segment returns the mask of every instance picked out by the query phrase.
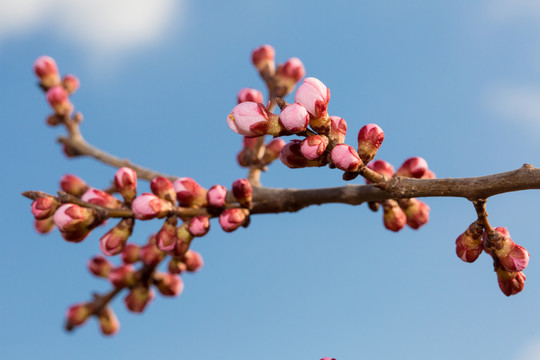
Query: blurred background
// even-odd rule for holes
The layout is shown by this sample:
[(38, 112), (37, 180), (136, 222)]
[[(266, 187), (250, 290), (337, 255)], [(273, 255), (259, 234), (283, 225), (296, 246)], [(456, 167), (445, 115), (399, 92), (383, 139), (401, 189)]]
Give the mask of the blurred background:
[[(292, 1), (94, 0), (0, 0), (1, 147), (4, 203), (0, 210), (4, 230), (0, 271), (3, 284), (0, 299), (0, 359), (68, 359), (175, 357), (195, 359), (319, 359), (324, 356), (346, 359), (500, 359), (531, 360), (540, 358), (540, 270), (538, 228), (538, 191), (504, 194), (488, 200), (488, 210), (493, 226), (507, 226), (514, 240), (532, 253), (524, 292), (508, 298), (500, 292), (490, 258), (484, 255), (470, 265), (455, 256), (454, 241), (475, 219), (474, 207), (464, 199), (442, 198), (424, 199), (431, 207), (431, 221), (417, 232), (407, 228), (396, 234), (382, 228), (382, 213), (373, 213), (365, 206), (330, 205), (305, 209), (298, 213), (253, 216), (251, 227), (227, 234), (213, 220), (211, 232), (192, 246), (204, 256), (205, 266), (199, 273), (184, 275), (185, 289), (180, 298), (157, 297), (141, 316), (127, 312), (120, 297), (112, 305), (121, 323), (120, 333), (109, 339), (100, 334), (95, 319), (70, 334), (62, 329), (66, 307), (90, 298), (92, 291), (106, 292), (111, 285), (88, 274), (86, 260), (99, 252), (98, 239), (109, 227), (99, 228), (81, 244), (66, 243), (57, 231), (43, 237), (34, 231), (29, 201), (19, 194), (27, 190), (57, 191), (61, 175), (72, 172), (96, 187), (108, 187), (116, 170), (91, 159), (66, 159), (54, 139), (64, 131), (44, 125), (50, 110), (32, 72), (33, 61), (42, 54), (55, 58), (62, 74), (73, 73), (81, 79), (81, 87), (72, 99), (85, 118), (81, 128), (87, 141), (109, 152), (165, 173), (192, 177), (207, 188), (217, 183), (227, 186), (247, 173), (235, 163), (242, 139), (228, 128), (225, 118), (235, 104), (237, 91), (245, 86), (266, 90), (250, 62), (251, 50), (264, 43), (275, 46), (277, 63), (298, 56), (304, 63), (307, 75), (322, 80), (332, 90), (328, 113), (346, 118), (349, 126), (348, 143), (355, 146), (357, 132), (366, 123), (377, 123), (387, 134), (378, 156), (397, 166), (409, 156), (423, 156), (438, 177), (479, 176), (516, 169), (526, 162), (540, 167), (540, 3), (534, 0), (430, 1)], [(343, 185), (340, 172), (326, 168), (291, 170), (277, 162), (261, 177), (265, 187), (311, 188)], [(136, 225), (132, 241), (142, 243), (161, 226), (159, 220)], [(142, 182), (139, 191), (147, 191), (149, 185)]]

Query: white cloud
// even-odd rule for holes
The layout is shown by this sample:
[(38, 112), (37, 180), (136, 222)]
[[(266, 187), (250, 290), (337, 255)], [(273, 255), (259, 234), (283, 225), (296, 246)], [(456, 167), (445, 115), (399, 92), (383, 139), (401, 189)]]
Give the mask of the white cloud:
[(540, 339), (534, 339), (536, 340), (530, 342), (523, 347), (522, 348), (519, 352), (515, 360), (536, 360), (540, 359)]
[(485, 99), (488, 107), (497, 115), (503, 119), (527, 125), (540, 127), (540, 86), (524, 86), (502, 87), (492, 89), (487, 92)]

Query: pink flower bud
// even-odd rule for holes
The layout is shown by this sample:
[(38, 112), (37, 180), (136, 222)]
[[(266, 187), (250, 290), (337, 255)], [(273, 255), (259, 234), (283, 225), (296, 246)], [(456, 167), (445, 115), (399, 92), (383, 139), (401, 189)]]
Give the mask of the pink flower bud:
[(252, 63), (257, 69), (260, 73), (266, 72), (270, 75), (274, 73), (275, 69), (275, 65), (274, 61), (275, 57), (275, 51), (273, 47), (269, 45), (262, 45), (254, 50), (252, 53)]
[(409, 199), (400, 199), (399, 204), (407, 218), (407, 224), (413, 229), (417, 229), (426, 224), (429, 220), (430, 207), (425, 203), (415, 198)]
[(264, 165), (269, 164), (278, 158), (282, 148), (285, 146), (285, 141), (279, 138), (277, 138), (272, 140), (267, 144), (266, 144), (264, 153), (261, 161)]
[(194, 272), (198, 271), (203, 267), (204, 263), (201, 255), (197, 252), (192, 250), (188, 250), (185, 254), (184, 259), (185, 260), (183, 260), (186, 265), (187, 271), (192, 272)]
[(177, 196), (180, 206), (195, 207), (201, 207), (206, 206), (206, 202), (207, 190), (202, 187), (195, 181), (191, 178), (187, 177), (183, 177), (174, 181), (173, 186)]
[(118, 254), (122, 252), (126, 244), (128, 239), (132, 233), (134, 223), (133, 219), (128, 218), (120, 221), (119, 223), (100, 238), (100, 248), (103, 253), (108, 256), (113, 256)]
[(400, 230), (406, 225), (407, 221), (406, 215), (399, 206), (395, 200), (390, 200), (383, 201), (383, 208), (384, 212), (383, 217), (384, 226), (389, 230), (396, 232)]
[(34, 223), (34, 227), (37, 232), (41, 234), (46, 234), (50, 232), (54, 229), (54, 221), (52, 216), (41, 220), (35, 220)]
[(36, 220), (40, 220), (48, 218), (52, 216), (60, 204), (55, 198), (51, 197), (41, 197), (33, 201), (31, 207), (31, 211), (34, 216)]
[(253, 102), (244, 102), (235, 106), (227, 118), (227, 122), (230, 128), (237, 133), (246, 136), (258, 136), (268, 134), (277, 136), (282, 130), (278, 120), (278, 116), (269, 112), (262, 104)]
[(432, 171), (428, 169), (421, 177), (421, 179), (435, 179), (436, 177), (435, 173)]
[(299, 80), (305, 76), (305, 69), (303, 64), (300, 59), (296, 58), (291, 58), (284, 63), (279, 65), (277, 68), (275, 77), (277, 82), (277, 86), (282, 88), (283, 93), (279, 95), (290, 93), (293, 89), (295, 85)]
[(496, 253), (499, 258), (501, 262), (502, 267), (509, 271), (518, 272), (524, 270), (528, 265), (530, 255), (528, 251), (523, 247), (516, 244), (512, 241), (511, 249), (504, 256), (500, 256)]
[(327, 108), (330, 97), (330, 91), (319, 79), (311, 77), (305, 78), (302, 85), (300, 85), (295, 95), (295, 103), (298, 103), (304, 106), (310, 115), (314, 118), (327, 117)]
[(105, 335), (113, 335), (119, 331), (120, 325), (118, 319), (110, 307), (106, 306), (98, 315), (98, 318), (101, 332)]
[(379, 159), (371, 162), (367, 165), (368, 168), (378, 173), (387, 177), (388, 178), (392, 178), (394, 174), (394, 167), (389, 163), (383, 160)]
[(143, 286), (138, 286), (133, 288), (124, 299), (125, 304), (128, 310), (137, 313), (142, 313), (147, 305), (152, 301), (155, 296), (155, 294), (152, 290), (147, 287)]
[[(485, 231), (484, 231), (482, 235), (482, 245), (483, 243), (484, 250), (487, 254), (492, 255), (490, 248), (488, 248), (488, 244), (486, 244), (487, 239), (487, 235)], [(506, 227), (496, 227), (494, 230), (504, 236), (504, 237), (511, 238), (509, 232)]]
[(154, 243), (150, 243), (145, 245), (140, 248), (140, 257), (143, 263), (148, 266), (153, 266), (158, 264), (162, 261), (166, 254), (157, 248), (157, 247)]
[(207, 201), (208, 205), (213, 207), (220, 208), (225, 204), (226, 198), (227, 190), (224, 186), (220, 185), (214, 185), (208, 190), (207, 195)]
[(252, 187), (247, 179), (239, 179), (234, 181), (232, 185), (232, 191), (234, 196), (241, 206), (247, 208), (251, 208), (252, 196)]
[(320, 157), (324, 152), (328, 143), (328, 138), (323, 135), (312, 135), (303, 140), (301, 144), (301, 151), (304, 157), (310, 160), (314, 160)]
[(328, 136), (330, 140), (336, 144), (340, 144), (344, 143), (347, 130), (347, 124), (344, 119), (337, 116), (330, 116), (330, 131)]
[(466, 262), (472, 263), (478, 258), (481, 253), (483, 249), (482, 241), (482, 237), (483, 229), (481, 225), (475, 222), (468, 227), (466, 231), (459, 236), (456, 240), (456, 253), (458, 257), (462, 260)]
[(78, 303), (68, 308), (66, 315), (66, 328), (71, 329), (74, 327), (82, 325), (90, 316), (93, 312), (93, 308), (92, 304), (88, 303)]
[(428, 169), (428, 164), (423, 158), (419, 157), (411, 157), (406, 160), (397, 171), (395, 175), (398, 176), (420, 178), (425, 174)]
[(154, 273), (154, 282), (156, 286), (160, 293), (164, 296), (177, 296), (181, 294), (183, 290), (184, 286), (182, 279), (178, 275), (167, 273)]
[(305, 107), (297, 103), (292, 103), (294, 104), (287, 105), (281, 112), (279, 116), (279, 121), (284, 128), (289, 132), (294, 134), (301, 132), (305, 130), (309, 124), (309, 115)]
[(219, 218), (219, 222), (223, 230), (227, 232), (231, 232), (235, 230), (243, 224), (249, 214), (248, 210), (244, 209), (232, 208), (234, 209), (227, 209), (222, 212)]
[(346, 144), (338, 144), (332, 149), (331, 156), (332, 161), (337, 168), (347, 172), (355, 172), (359, 170), (363, 165), (362, 161), (358, 155), (355, 149), (350, 146)]
[(299, 168), (308, 167), (323, 166), (327, 164), (327, 160), (326, 157), (320, 157), (316, 160), (310, 160), (306, 159), (302, 153), (301, 148), (301, 140), (292, 140), (283, 147), (280, 153), (279, 157), (283, 164), (290, 168)]
[(177, 218), (175, 217), (170, 217), (165, 222), (160, 230), (156, 235), (156, 245), (158, 249), (164, 252), (172, 251), (176, 245), (176, 234), (177, 228), (176, 230)]
[(183, 263), (180, 259), (176, 258), (172, 258), (169, 263), (168, 265), (168, 269), (169, 273), (174, 274), (180, 274), (186, 271), (187, 267), (185, 263)]
[(189, 228), (189, 223), (185, 223), (177, 228), (176, 237), (177, 239), (175, 248), (170, 251), (169, 254), (174, 257), (182, 258), (186, 252), (189, 248), (191, 242), (195, 237), (190, 233)]
[(55, 223), (61, 232), (62, 235), (65, 240), (73, 242), (80, 242), (85, 238), (96, 224), (95, 223), (96, 218), (92, 209), (86, 209), (74, 204), (64, 204), (57, 209), (53, 217)]
[(79, 197), (83, 195), (89, 188), (87, 184), (83, 180), (76, 176), (71, 174), (65, 174), (60, 180), (60, 186), (62, 190), (74, 196)]
[(167, 216), (169, 212), (173, 210), (172, 204), (166, 201), (161, 199), (154, 195), (150, 193), (144, 193), (135, 198), (132, 204), (132, 210), (136, 219), (143, 220), (147, 220), (155, 218), (162, 218)]
[(246, 102), (263, 103), (263, 97), (262, 93), (258, 90), (250, 88), (242, 88), (238, 93), (237, 98), (237, 102), (239, 103)]
[(118, 169), (115, 175), (114, 181), (115, 181), (116, 190), (122, 195), (126, 202), (132, 202), (136, 195), (137, 189), (137, 175), (133, 169), (127, 167), (123, 167)]
[(367, 163), (374, 158), (384, 139), (384, 132), (378, 125), (374, 124), (368, 124), (361, 128), (358, 135), (358, 152), (363, 162)]
[(199, 215), (190, 219), (188, 223), (188, 231), (195, 237), (201, 237), (207, 234), (209, 230), (210, 226), (209, 218), (207, 216)]
[(79, 87), (80, 83), (79, 79), (75, 76), (70, 74), (66, 74), (62, 80), (62, 85), (66, 90), (69, 94), (73, 94)]
[(325, 357), (320, 360), (337, 360), (335, 358)]
[(140, 260), (140, 248), (138, 245), (134, 244), (127, 244), (122, 251), (121, 255), (122, 261), (126, 264), (132, 264)]
[(108, 276), (110, 283), (116, 287), (129, 287), (134, 285), (137, 279), (136, 274), (132, 265), (128, 264), (125, 264), (111, 269)]
[(94, 275), (99, 277), (108, 278), (108, 276), (113, 266), (109, 261), (102, 256), (98, 255), (90, 259), (88, 263), (88, 268), (90, 272)]
[(48, 56), (42, 56), (37, 58), (34, 64), (34, 71), (40, 80), (42, 85), (46, 88), (48, 88), (59, 85), (60, 81), (59, 72), (55, 60)]
[(85, 201), (89, 203), (109, 208), (116, 209), (120, 208), (122, 206), (122, 202), (111, 195), (101, 190), (93, 188), (90, 188), (82, 195), (81, 200)]
[(500, 261), (500, 265), (506, 270), (516, 272), (522, 271), (527, 267), (530, 255), (526, 249), (521, 246), (516, 244), (510, 237), (503, 235), (503, 233), (509, 233), (505, 228), (501, 228), (502, 231), (498, 231), (497, 228), (492, 232), (487, 234), (487, 238), (484, 236), (484, 245), (486, 252), (499, 259)]
[(160, 198), (168, 201), (175, 204), (177, 196), (171, 181), (164, 177), (156, 177), (151, 181), (150, 186), (153, 193)]
[(68, 115), (73, 111), (73, 106), (69, 100), (67, 91), (63, 87), (59, 86), (54, 86), (47, 91), (46, 96), (48, 102), (55, 112), (56, 114), (64, 116), (64, 115)]
[(507, 296), (515, 295), (523, 290), (526, 277), (522, 272), (514, 272), (506, 270), (501, 267), (497, 267), (496, 272), (497, 272), (498, 282), (500, 288), (503, 293)]

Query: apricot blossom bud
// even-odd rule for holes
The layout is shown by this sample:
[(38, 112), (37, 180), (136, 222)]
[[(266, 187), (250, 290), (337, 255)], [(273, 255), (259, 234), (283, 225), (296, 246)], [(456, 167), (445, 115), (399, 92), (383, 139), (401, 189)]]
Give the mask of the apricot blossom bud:
[(89, 203), (109, 208), (116, 209), (120, 208), (122, 206), (122, 202), (118, 199), (115, 198), (111, 195), (101, 190), (93, 188), (90, 188), (82, 195), (81, 200), (85, 201)]
[(507, 296), (515, 295), (523, 290), (526, 277), (521, 271), (516, 272), (508, 271), (501, 267), (497, 267), (496, 271), (497, 273), (498, 283), (500, 288), (503, 293)]
[(252, 194), (253, 190), (251, 185), (247, 179), (238, 179), (232, 183), (232, 191), (234, 196), (241, 206), (247, 208), (251, 208)]
[(478, 222), (474, 222), (467, 228), (465, 232), (458, 236), (456, 240), (456, 253), (459, 258), (464, 261), (471, 263), (475, 261), (479, 256), (483, 250), (482, 239), (483, 228)]
[(177, 239), (175, 248), (168, 252), (171, 256), (176, 257), (182, 258), (186, 252), (189, 248), (191, 242), (195, 237), (190, 233), (189, 228), (189, 223), (185, 223), (177, 228), (176, 237)]
[(131, 235), (133, 230), (134, 221), (130, 218), (122, 219), (122, 220), (104, 235), (100, 239), (100, 248), (103, 253), (108, 256), (113, 256), (118, 254), (122, 252), (126, 244), (128, 239)]
[(60, 84), (60, 78), (58, 68), (55, 60), (48, 56), (39, 56), (34, 63), (34, 71), (40, 80), (41, 84), (46, 88), (49, 88)]
[(79, 303), (69, 307), (66, 314), (66, 328), (71, 329), (76, 326), (80, 326), (89, 318), (93, 311), (93, 306), (89, 303)]
[[(484, 250), (487, 254), (492, 255), (490, 248), (491, 244), (487, 243), (487, 235), (485, 231), (484, 231), (482, 235), (482, 243)], [(493, 229), (505, 237), (510, 238), (511, 238), (510, 234), (507, 228), (505, 227), (497, 227)]]
[(180, 274), (186, 271), (187, 267), (184, 262), (183, 262), (178, 258), (172, 258), (169, 263), (168, 265), (168, 269), (169, 273), (174, 274)]
[(327, 108), (330, 97), (330, 90), (319, 80), (312, 77), (304, 78), (303, 84), (297, 89), (295, 96), (295, 103), (298, 103), (304, 106), (310, 115), (314, 118), (327, 117)]
[(387, 229), (392, 231), (397, 232), (403, 228), (407, 224), (407, 219), (405, 214), (399, 206), (395, 200), (388, 199), (383, 202), (383, 212), (384, 210), (383, 219), (384, 225)]
[(132, 202), (136, 195), (137, 189), (137, 175), (133, 169), (127, 167), (123, 167), (118, 169), (116, 173), (114, 178), (116, 189), (123, 197), (127, 203)]
[(302, 153), (301, 148), (301, 140), (292, 140), (282, 148), (279, 157), (283, 164), (290, 168), (299, 168), (308, 167), (323, 166), (327, 164), (327, 160), (326, 157), (320, 157), (315, 160), (310, 160), (306, 159)]
[(378, 125), (374, 124), (369, 124), (362, 127), (359, 132), (358, 137), (358, 152), (363, 162), (367, 163), (374, 158), (384, 139), (384, 132)]
[(225, 209), (221, 214), (219, 218), (219, 222), (223, 230), (227, 232), (231, 232), (235, 230), (243, 224), (249, 214), (249, 211), (245, 209), (234, 208), (232, 209)]
[(183, 177), (174, 181), (173, 186), (177, 196), (178, 201), (181, 206), (193, 207), (197, 207), (206, 206), (206, 202), (207, 190), (200, 186), (196, 181), (191, 178), (187, 177)]
[(282, 126), (289, 132), (294, 134), (301, 132), (305, 130), (309, 124), (309, 115), (305, 107), (297, 103), (292, 103), (294, 104), (287, 105), (281, 112), (279, 116), (279, 121)]
[(394, 173), (394, 167), (389, 163), (383, 160), (379, 159), (368, 163), (367, 167), (372, 170), (376, 172), (389, 178), (393, 177)]
[(263, 97), (262, 93), (258, 90), (250, 88), (242, 88), (238, 93), (237, 98), (237, 102), (239, 103), (246, 102), (263, 103)]
[(330, 140), (336, 144), (340, 144), (344, 143), (347, 130), (347, 125), (346, 121), (342, 118), (338, 116), (330, 116), (330, 130), (328, 136)]
[(192, 250), (188, 250), (185, 254), (183, 262), (186, 264), (186, 270), (190, 272), (195, 272), (200, 270), (204, 264), (202, 257), (198, 252)]
[(45, 234), (51, 232), (54, 228), (54, 223), (53, 216), (43, 219), (34, 221), (34, 227), (37, 232), (41, 234)]
[(176, 230), (177, 218), (175, 217), (170, 217), (165, 222), (162, 227), (156, 235), (156, 245), (158, 249), (164, 252), (172, 251), (176, 245), (176, 234), (177, 228)]
[(167, 215), (173, 208), (170, 202), (164, 200), (150, 193), (143, 193), (134, 199), (132, 206), (132, 210), (136, 219), (143, 220), (147, 220), (155, 218), (162, 218), (167, 216)]
[(110, 307), (107, 306), (99, 312), (98, 317), (101, 332), (105, 335), (113, 335), (119, 331), (120, 325), (118, 319), (115, 314)]
[(282, 148), (285, 146), (285, 142), (283, 139), (277, 138), (270, 141), (270, 142), (266, 144), (263, 156), (261, 160), (262, 163), (266, 165), (269, 164), (278, 158)]
[(421, 178), (428, 170), (428, 165), (425, 159), (418, 157), (411, 157), (404, 161), (404, 162), (401, 166), (397, 171), (395, 175), (398, 176), (417, 178)]
[(122, 251), (121, 255), (122, 261), (126, 264), (132, 264), (140, 260), (140, 248), (138, 245), (130, 243), (126, 245)]
[(65, 174), (60, 180), (60, 186), (62, 190), (74, 196), (79, 197), (83, 195), (89, 188), (87, 184), (80, 178), (74, 175), (70, 174)]
[(90, 272), (94, 275), (99, 277), (108, 278), (110, 272), (113, 267), (113, 266), (107, 259), (100, 255), (99, 255), (90, 259), (88, 263), (88, 268)]
[(85, 238), (96, 224), (95, 212), (91, 209), (84, 208), (74, 204), (62, 204), (56, 211), (53, 217), (55, 223), (65, 240), (73, 242), (80, 242)]
[(34, 216), (35, 220), (40, 220), (48, 218), (54, 215), (54, 213), (60, 204), (55, 198), (47, 196), (48, 197), (42, 197), (38, 198), (32, 202), (31, 207), (31, 211)]
[(75, 76), (71, 74), (68, 74), (63, 77), (62, 81), (62, 85), (66, 90), (69, 94), (73, 94), (79, 87), (80, 83), (79, 79)]
[(201, 237), (207, 234), (209, 230), (210, 226), (209, 218), (206, 216), (202, 215), (198, 215), (191, 218), (188, 223), (188, 232), (195, 237)]
[(64, 115), (68, 115), (73, 111), (73, 106), (69, 100), (67, 91), (63, 87), (59, 86), (53, 86), (47, 91), (46, 96), (48, 102), (55, 112), (56, 114), (64, 116)]
[(253, 50), (252, 55), (252, 63), (257, 69), (260, 73), (266, 73), (270, 75), (274, 74), (275, 68), (275, 51), (273, 47), (269, 45), (263, 45)]
[(177, 296), (181, 294), (183, 290), (184, 286), (182, 279), (178, 275), (169, 273), (154, 273), (154, 282), (159, 292), (164, 296)]
[(140, 257), (143, 263), (148, 266), (153, 266), (158, 264), (162, 261), (166, 254), (157, 248), (156, 244), (152, 243), (148, 243), (140, 248)]
[(133, 288), (124, 299), (124, 302), (128, 310), (137, 313), (142, 313), (147, 305), (152, 301), (155, 296), (154, 291), (145, 286), (138, 286)]
[(332, 149), (331, 156), (332, 161), (337, 168), (347, 172), (355, 172), (359, 170), (363, 165), (362, 161), (354, 148), (346, 144), (338, 144)]
[(421, 179), (435, 179), (436, 177), (435, 173), (429, 169), (427, 169), (425, 173), (421, 177)]
[(222, 185), (214, 185), (208, 190), (207, 195), (207, 202), (209, 206), (217, 208), (222, 208), (225, 203), (226, 199), (227, 189)]
[(291, 58), (284, 63), (279, 65), (277, 68), (275, 76), (276, 82), (276, 86), (279, 88), (278, 93), (280, 96), (284, 96), (289, 93), (293, 90), (295, 85), (299, 80), (305, 76), (305, 69), (303, 64), (300, 59), (296, 58)]
[(411, 228), (416, 230), (428, 222), (429, 220), (430, 207), (426, 203), (414, 198), (409, 199), (402, 199), (398, 202), (400, 206), (404, 212), (407, 218), (407, 223)]
[(177, 196), (171, 181), (164, 177), (159, 176), (153, 179), (150, 184), (151, 189), (154, 194), (160, 198), (168, 201), (175, 204)]
[(511, 238), (504, 235), (498, 231), (494, 231), (487, 234), (487, 238), (484, 244), (486, 251), (500, 260), (500, 265), (506, 270), (516, 272), (524, 270), (528, 264), (530, 255), (526, 249), (521, 246), (516, 244)]
[(118, 287), (126, 287), (133, 286), (137, 280), (135, 272), (133, 266), (129, 264), (125, 264), (111, 269), (108, 276), (109, 280), (113, 286)]
[(250, 137), (263, 135), (267, 134), (277, 136), (282, 130), (278, 120), (278, 116), (269, 112), (262, 104), (248, 101), (239, 104), (235, 106), (227, 118), (227, 122), (231, 130), (239, 134)]
[(324, 152), (328, 143), (328, 138), (323, 135), (311, 135), (304, 139), (301, 144), (301, 151), (303, 156), (309, 160), (314, 160), (320, 157)]

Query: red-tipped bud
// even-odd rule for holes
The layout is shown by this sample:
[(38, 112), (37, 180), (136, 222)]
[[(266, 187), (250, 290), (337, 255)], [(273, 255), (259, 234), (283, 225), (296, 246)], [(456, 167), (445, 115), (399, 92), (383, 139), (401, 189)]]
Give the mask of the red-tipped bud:
[(127, 244), (124, 248), (121, 254), (122, 261), (127, 264), (132, 264), (140, 260), (140, 248), (138, 245), (134, 244)]
[(305, 76), (305, 69), (303, 64), (300, 59), (296, 58), (291, 58), (284, 63), (279, 65), (277, 68), (275, 77), (279, 95), (284, 96), (289, 93), (293, 90), (295, 85), (299, 80)]
[(162, 261), (166, 254), (157, 248), (157, 247), (154, 243), (150, 243), (145, 245), (140, 248), (140, 257), (144, 264), (148, 266), (153, 266), (158, 264)]
[[(504, 237), (511, 238), (511, 237), (507, 228), (505, 227), (496, 227), (494, 230), (504, 236)], [(487, 240), (487, 235), (485, 231), (484, 231), (482, 235), (482, 245), (483, 243), (484, 250), (487, 254), (492, 255), (490, 248), (487, 247), (487, 245), (485, 245)]]
[(389, 163), (383, 160), (379, 159), (371, 162), (367, 165), (368, 168), (376, 172), (389, 178), (393, 177), (394, 173), (394, 167)]
[(181, 294), (183, 290), (184, 286), (182, 279), (177, 275), (169, 273), (154, 273), (154, 282), (159, 292), (164, 296), (177, 296)]
[(208, 205), (212, 207), (221, 208), (225, 204), (226, 198), (227, 190), (224, 186), (220, 185), (214, 185), (208, 190), (207, 195), (207, 201)]
[(174, 181), (173, 186), (177, 196), (180, 206), (195, 207), (199, 207), (206, 206), (206, 200), (207, 190), (200, 186), (196, 181), (191, 178), (187, 177), (183, 177)]
[(425, 174), (428, 169), (428, 165), (425, 159), (418, 157), (411, 157), (404, 161), (404, 162), (401, 166), (397, 171), (395, 175), (398, 176), (420, 178)]
[(176, 245), (176, 234), (177, 228), (176, 230), (177, 218), (175, 217), (170, 217), (165, 222), (160, 230), (156, 235), (156, 245), (158, 249), (164, 252), (172, 251)]
[(48, 102), (55, 112), (56, 114), (64, 116), (64, 115), (68, 115), (73, 111), (73, 106), (69, 100), (67, 91), (63, 87), (59, 86), (54, 86), (47, 91), (46, 96)]
[(279, 121), (286, 130), (291, 133), (297, 133), (301, 132), (305, 130), (309, 124), (309, 115), (305, 107), (297, 103), (292, 103), (294, 104), (287, 105), (281, 112), (279, 116)]
[(302, 153), (301, 148), (301, 140), (292, 140), (283, 147), (280, 153), (279, 157), (283, 164), (290, 168), (299, 168), (308, 167), (323, 166), (327, 164), (326, 157), (321, 157), (316, 160), (310, 160), (306, 159)]
[(497, 274), (498, 282), (500, 288), (503, 293), (507, 296), (515, 295), (523, 290), (525, 284), (526, 276), (521, 272), (514, 272), (506, 270), (499, 266), (496, 270)]
[(116, 287), (129, 287), (134, 285), (137, 280), (135, 271), (132, 265), (128, 264), (125, 264), (111, 269), (108, 276), (110, 282)]
[(180, 274), (186, 271), (187, 267), (185, 263), (183, 262), (178, 258), (172, 258), (169, 263), (168, 265), (168, 269), (169, 273), (174, 274)]
[(34, 223), (34, 227), (37, 232), (41, 234), (46, 234), (50, 232), (54, 229), (54, 221), (52, 215), (51, 217), (40, 220), (35, 220)]
[(482, 237), (483, 229), (481, 225), (475, 222), (468, 227), (466, 231), (459, 236), (456, 240), (456, 253), (458, 257), (462, 260), (466, 262), (472, 263), (478, 258), (481, 253), (483, 249), (482, 241)]
[(147, 287), (143, 286), (138, 286), (133, 288), (129, 293), (124, 299), (125, 304), (128, 310), (137, 313), (142, 313), (147, 305), (152, 301), (156, 294), (152, 290)]
[(127, 167), (123, 167), (118, 169), (116, 173), (114, 178), (116, 189), (123, 197), (127, 203), (132, 202), (136, 195), (137, 191), (137, 175), (133, 169)]
[(53, 217), (55, 223), (65, 240), (73, 242), (80, 242), (85, 238), (96, 224), (94, 211), (91, 209), (86, 209), (74, 204), (64, 204), (57, 209)]
[(98, 315), (98, 318), (101, 332), (105, 335), (113, 335), (119, 331), (120, 325), (118, 319), (110, 307), (106, 306)]
[(101, 190), (93, 188), (90, 188), (82, 195), (81, 200), (97, 205), (109, 208), (116, 209), (120, 208), (122, 206), (122, 202), (118, 199), (115, 198), (111, 195)]
[(62, 190), (74, 196), (79, 197), (83, 195), (89, 188), (87, 184), (80, 178), (74, 175), (70, 174), (65, 174), (60, 180), (60, 186)]
[(113, 256), (118, 254), (122, 252), (126, 244), (128, 239), (132, 233), (134, 222), (132, 218), (127, 218), (120, 221), (119, 223), (100, 238), (100, 248), (103, 253), (108, 256)]
[(135, 198), (132, 204), (132, 210), (136, 219), (143, 220), (147, 220), (155, 218), (162, 218), (166, 217), (171, 210), (173, 210), (173, 206), (170, 202), (163, 200), (154, 195), (150, 193), (144, 193)]
[(435, 173), (432, 171), (428, 169), (421, 177), (421, 179), (435, 179), (436, 177)]
[(46, 196), (48, 197), (44, 197), (38, 198), (32, 202), (31, 207), (31, 211), (34, 216), (36, 220), (42, 220), (51, 217), (54, 213), (60, 204), (55, 198)]
[(318, 118), (327, 117), (327, 108), (330, 97), (330, 91), (319, 79), (311, 77), (305, 78), (302, 85), (300, 85), (295, 95), (295, 102), (304, 106), (310, 115), (314, 118)]
[(235, 106), (227, 118), (227, 122), (231, 130), (239, 134), (250, 137), (268, 134), (277, 136), (282, 130), (278, 120), (278, 116), (269, 112), (262, 104), (253, 102), (244, 102)]
[(250, 88), (242, 88), (238, 93), (237, 98), (237, 102), (239, 103), (246, 102), (263, 103), (263, 97), (262, 93), (258, 90)]
[(88, 268), (90, 272), (94, 275), (98, 277), (108, 278), (110, 272), (113, 267), (113, 265), (106, 259), (103, 256), (99, 255), (90, 259), (88, 263)]
[(275, 71), (275, 51), (273, 47), (269, 45), (263, 45), (253, 50), (252, 55), (252, 63), (260, 73), (265, 73), (271, 76)]
[(175, 248), (168, 253), (172, 256), (182, 258), (187, 250), (189, 249), (190, 244), (194, 237), (190, 232), (189, 229), (188, 223), (184, 223), (179, 227), (177, 229), (176, 236), (177, 240)]
[(194, 272), (198, 271), (203, 267), (204, 263), (201, 255), (197, 252), (192, 250), (188, 250), (185, 254), (183, 262), (186, 264), (186, 269), (190, 272)]
[(34, 67), (34, 71), (37, 76), (40, 80), (42, 85), (46, 88), (49, 88), (60, 84), (60, 78), (58, 68), (55, 60), (48, 56), (42, 56), (35, 60)]
[(161, 176), (153, 179), (150, 184), (151, 189), (154, 194), (160, 198), (168, 201), (172, 203), (176, 203), (176, 193), (173, 186), (172, 182), (166, 178)]
[(409, 199), (403, 199), (398, 202), (400, 206), (404, 212), (407, 218), (407, 224), (413, 229), (417, 229), (426, 224), (429, 220), (430, 207), (425, 203), (415, 198)]
[(75, 76), (71, 74), (68, 74), (63, 77), (62, 82), (62, 86), (67, 90), (68, 94), (72, 94), (79, 88), (80, 84), (80, 83), (79, 79)]
[(374, 158), (384, 139), (384, 132), (378, 125), (374, 124), (368, 124), (361, 128), (358, 135), (358, 152), (360, 156), (364, 163), (368, 163), (370, 161)]
[(331, 157), (332, 161), (337, 168), (347, 172), (355, 172), (359, 170), (363, 165), (362, 161), (354, 148), (346, 144), (337, 144), (332, 150)]
[(227, 209), (222, 212), (219, 218), (219, 222), (223, 230), (227, 232), (231, 232), (235, 230), (242, 225), (243, 225), (250, 212), (245, 209), (241, 209), (236, 208), (232, 209)]
[(209, 218), (207, 216), (199, 215), (190, 219), (188, 223), (188, 231), (195, 237), (201, 237), (207, 234), (209, 230), (210, 226)]
[(267, 144), (266, 144), (264, 153), (261, 161), (264, 165), (269, 164), (278, 158), (282, 148), (285, 146), (285, 141), (281, 139), (277, 138), (272, 140)]
[(328, 136), (330, 140), (334, 142), (334, 144), (340, 144), (344, 143), (347, 130), (347, 125), (346, 121), (342, 118), (337, 116), (330, 116), (330, 131)]
[(232, 191), (234, 196), (241, 206), (247, 208), (251, 208), (252, 194), (253, 190), (251, 185), (247, 179), (239, 179), (234, 181), (232, 185)]
[[(516, 272), (524, 270), (528, 264), (530, 255), (526, 249), (521, 246), (516, 244), (511, 238), (504, 235), (497, 230), (487, 234), (487, 239), (485, 239), (484, 245), (488, 253), (500, 260), (500, 265), (506, 270)], [(506, 229), (502, 231), (508, 233)]]
[(78, 303), (68, 308), (66, 315), (66, 328), (71, 329), (74, 327), (82, 325), (90, 316), (93, 312), (93, 308), (92, 304), (88, 303)]
[(383, 208), (384, 212), (383, 217), (384, 226), (389, 230), (396, 232), (400, 230), (406, 225), (407, 221), (406, 215), (399, 206), (395, 200), (385, 200), (383, 203)]
[(323, 135), (312, 135), (309, 136), (301, 142), (301, 151), (303, 156), (309, 160), (314, 160), (320, 157), (324, 152), (328, 143), (328, 138)]

